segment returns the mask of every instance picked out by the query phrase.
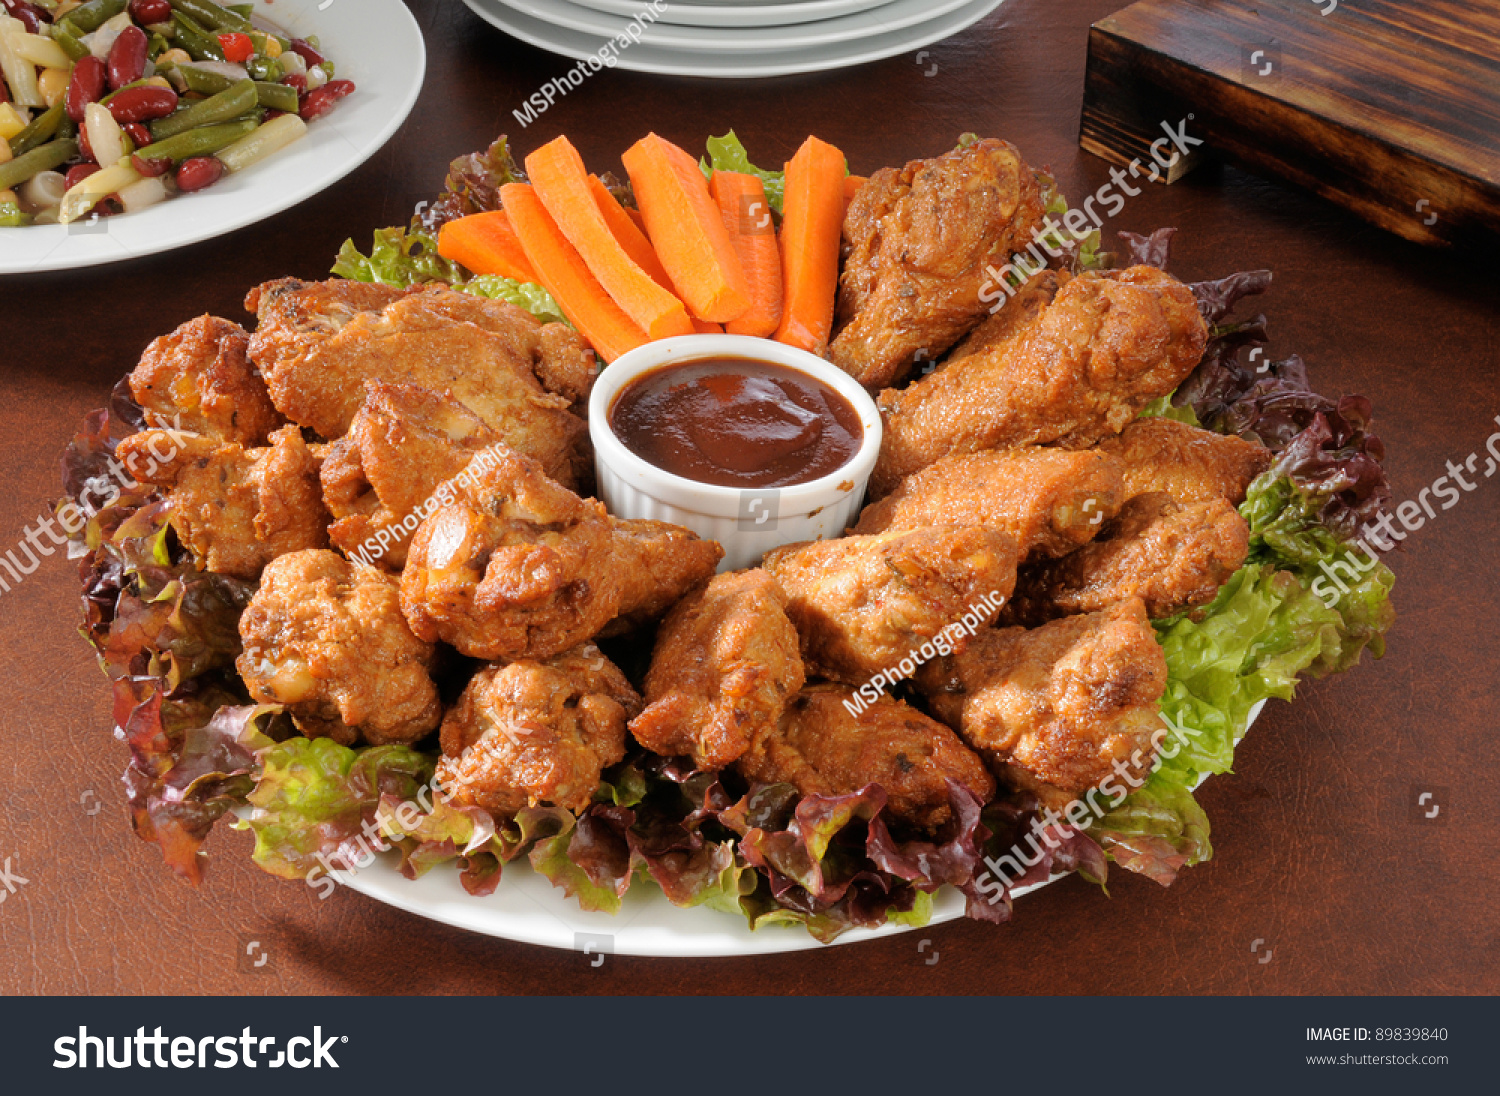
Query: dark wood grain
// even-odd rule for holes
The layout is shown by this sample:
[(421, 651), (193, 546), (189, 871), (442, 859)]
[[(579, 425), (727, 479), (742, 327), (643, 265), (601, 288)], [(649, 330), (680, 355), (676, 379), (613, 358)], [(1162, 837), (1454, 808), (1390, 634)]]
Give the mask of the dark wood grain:
[[(0, 856), (31, 881), (0, 905), (0, 993), (941, 993), (1276, 993), (1495, 992), (1499, 882), (1490, 815), (1500, 796), (1500, 739), (1495, 730), (1499, 481), (1484, 481), (1393, 558), (1400, 616), (1385, 660), (1304, 688), (1295, 704), (1272, 703), (1237, 755), (1235, 774), (1209, 780), (1200, 797), (1212, 821), (1216, 857), (1167, 889), (1119, 871), (1106, 895), (1074, 879), (1020, 900), (1012, 925), (953, 924), (874, 943), (768, 958), (688, 961), (611, 960), (596, 970), (582, 956), (487, 939), (438, 926), (345, 892), (321, 903), (310, 888), (266, 876), (248, 862), (249, 836), (224, 829), (212, 838), (209, 880), (196, 891), (167, 873), (156, 850), (129, 834), (119, 782), (125, 748), (112, 739), (108, 689), (78, 636), (74, 567), (55, 555), (0, 601)], [(99, 270), (0, 280), (0, 547), (11, 548), (57, 490), (57, 453), (151, 338), (204, 311), (241, 319), (244, 290), (265, 278), (323, 275), (343, 238), (403, 220), (440, 186), (446, 161), (514, 127), (509, 111), (571, 63), (507, 41), (451, 0), (412, 0), (430, 45), (430, 80), (413, 116), (385, 151), (337, 187), (268, 222), (186, 250)], [(1410, 245), (1317, 198), (1215, 163), (1171, 187), (1146, 187), (1108, 227), (1144, 232), (1164, 223), (1180, 226), (1174, 268), (1190, 280), (1270, 266), (1277, 280), (1260, 306), (1270, 315), (1274, 354), (1301, 353), (1324, 392), (1362, 391), (1374, 400), (1399, 499), (1412, 497), (1500, 429), (1500, 332), (1492, 264)], [(1108, 180), (1108, 166), (1076, 147), (1088, 32), (1119, 0), (1008, 0), (990, 20), (930, 53), (810, 78), (724, 83), (604, 72), (518, 135), (523, 151), (566, 131), (599, 169), (649, 128), (691, 145), (734, 125), (762, 162), (787, 157), (810, 131), (845, 148), (858, 173), (945, 150), (966, 129), (1004, 137), (1055, 172), (1069, 194), (1089, 195)], [(236, 969), (241, 934), (267, 941), (272, 961), (255, 973)], [(1444, 789), (1440, 820), (1420, 822), (1410, 808), (1420, 788)], [(1274, 951), (1264, 966), (1249, 949), (1258, 938)]]
[[(1500, 8), (1459, 0), (1372, 0), (1327, 7), (1334, 0), (1272, 0), (1254, 5), (1214, 0), (1144, 0), (1093, 25), (1080, 141), (1085, 149), (1125, 164), (1146, 154), (1143, 144), (1160, 135), (1159, 123), (1194, 115), (1194, 131), (1208, 140), (1207, 149), (1320, 194), (1404, 238), (1431, 243), (1471, 242), (1475, 233), (1500, 234)], [(1175, 182), (1192, 164), (1180, 164), (1168, 181)]]

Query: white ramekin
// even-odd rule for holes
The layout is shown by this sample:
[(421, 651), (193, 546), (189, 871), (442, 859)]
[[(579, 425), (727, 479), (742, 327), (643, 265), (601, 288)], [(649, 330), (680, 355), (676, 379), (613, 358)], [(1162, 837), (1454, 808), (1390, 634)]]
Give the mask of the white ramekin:
[[(658, 520), (679, 524), (720, 543), (726, 552), (720, 571), (757, 566), (765, 552), (785, 544), (840, 536), (855, 520), (880, 449), (883, 424), (876, 404), (858, 382), (838, 368), (808, 352), (766, 339), (732, 335), (690, 335), (655, 341), (627, 353), (603, 370), (592, 390), (589, 407), (590, 434), (595, 451), (599, 492), (610, 513), (621, 518)], [(753, 490), (704, 484), (664, 471), (627, 449), (609, 427), (609, 413), (619, 391), (643, 373), (662, 366), (722, 357), (764, 361), (798, 369), (838, 391), (858, 413), (863, 429), (863, 444), (854, 457), (838, 471), (808, 483), (776, 489)]]

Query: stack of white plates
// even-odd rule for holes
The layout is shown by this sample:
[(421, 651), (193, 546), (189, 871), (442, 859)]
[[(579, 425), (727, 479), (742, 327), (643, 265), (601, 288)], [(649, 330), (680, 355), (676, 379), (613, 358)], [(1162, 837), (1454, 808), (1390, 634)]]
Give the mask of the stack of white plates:
[(685, 0), (464, 0), (473, 11), (498, 28), (530, 44), (580, 60), (598, 57), (624, 69), (664, 74), (735, 78), (784, 75), (844, 67), (907, 53), (953, 35), (992, 12), (1003, 0)]

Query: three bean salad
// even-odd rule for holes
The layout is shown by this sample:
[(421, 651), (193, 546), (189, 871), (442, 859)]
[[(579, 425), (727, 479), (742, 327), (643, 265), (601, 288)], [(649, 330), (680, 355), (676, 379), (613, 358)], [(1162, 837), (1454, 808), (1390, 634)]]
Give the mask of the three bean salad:
[(180, 192), (200, 191), (278, 151), (305, 135), (307, 125), (356, 89), (351, 81), (337, 77), (316, 36), (293, 39), (255, 15), (253, 3), (222, 5), (203, 0), (0, 0), (0, 227), (54, 224), (148, 208)]

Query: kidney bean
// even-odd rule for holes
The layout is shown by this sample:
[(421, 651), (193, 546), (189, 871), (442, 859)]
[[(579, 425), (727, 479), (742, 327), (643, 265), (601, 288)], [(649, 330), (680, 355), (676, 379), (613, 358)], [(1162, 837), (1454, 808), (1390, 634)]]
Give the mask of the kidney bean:
[(99, 165), (92, 163), (75, 165), (67, 170), (65, 177), (65, 185), (69, 190), (82, 180), (100, 171)]
[(40, 32), (40, 27), (44, 24), (49, 24), (53, 21), (51, 15), (43, 9), (24, 0), (3, 0), (3, 5), (7, 13), (24, 24), (27, 32), (35, 34)]
[(177, 107), (179, 98), (176, 92), (170, 89), (153, 86), (139, 86), (121, 91), (112, 97), (107, 105), (114, 119), (122, 124), (141, 122), (164, 117), (173, 113)]
[(160, 158), (143, 158), (138, 155), (132, 155), (132, 165), (137, 172), (145, 177), (158, 177), (164, 175), (174, 167), (173, 160)]
[(109, 52), (107, 65), (109, 86), (113, 89), (119, 89), (140, 79), (144, 74), (149, 43), (147, 36), (139, 27), (133, 25), (125, 28), (119, 34)]
[(125, 123), (122, 127), (134, 143), (137, 148), (141, 148), (153, 143), (152, 135), (147, 127), (139, 123)]
[(312, 120), (331, 110), (338, 100), (352, 93), (355, 89), (353, 82), (346, 80), (336, 80), (308, 93), (301, 106), (300, 115), (305, 120)]
[(284, 77), (281, 82), (285, 85), (293, 87), (298, 93), (299, 97), (305, 96), (308, 92), (307, 80), (304, 74), (291, 74)]
[(216, 183), (224, 175), (224, 165), (213, 156), (205, 156), (186, 159), (179, 168), (175, 179), (180, 190), (188, 192), (204, 189)]
[(130, 0), (129, 9), (131, 16), (138, 24), (147, 25), (167, 23), (172, 20), (172, 12), (169, 0)]
[(321, 64), (325, 61), (324, 56), (304, 39), (294, 38), (291, 42), (291, 49), (304, 59), (309, 66)]
[(66, 114), (77, 124), (81, 125), (84, 120), (84, 112), (87, 105), (99, 100), (103, 93), (106, 80), (106, 65), (102, 59), (89, 55), (76, 62), (66, 95)]

